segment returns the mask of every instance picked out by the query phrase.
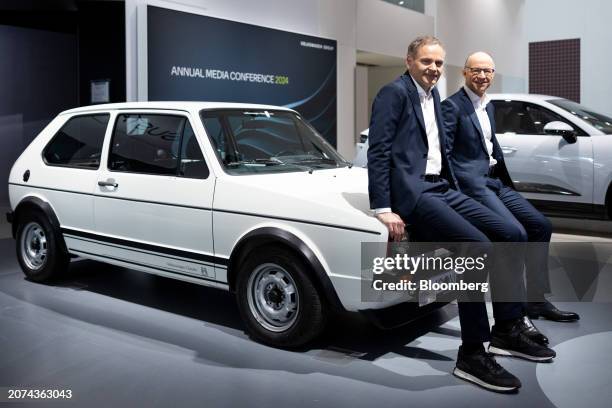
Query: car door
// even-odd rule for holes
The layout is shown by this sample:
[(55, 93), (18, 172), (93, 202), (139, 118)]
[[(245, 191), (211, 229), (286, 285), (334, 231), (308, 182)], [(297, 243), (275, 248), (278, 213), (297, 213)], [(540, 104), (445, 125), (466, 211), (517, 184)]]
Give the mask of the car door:
[(155, 273), (181, 278), (200, 279), (213, 286), (218, 282), (226, 282), (226, 277), (216, 273), (212, 231), (212, 206), (215, 181), (204, 159), (200, 143), (187, 113), (178, 111), (121, 111), (117, 114), (111, 139), (107, 147), (105, 165), (98, 176), (94, 206), (96, 232), (101, 236), (95, 238), (104, 242), (106, 254), (122, 262), (152, 269)]
[[(517, 189), (529, 200), (556, 201), (591, 204), (593, 197), (593, 151), (591, 138), (575, 125), (554, 112), (538, 104), (514, 100), (495, 100), (496, 135), (500, 144), (511, 176)], [(544, 133), (544, 126), (551, 121), (562, 121), (573, 127), (577, 131), (578, 137), (576, 143), (570, 143), (561, 136)]]

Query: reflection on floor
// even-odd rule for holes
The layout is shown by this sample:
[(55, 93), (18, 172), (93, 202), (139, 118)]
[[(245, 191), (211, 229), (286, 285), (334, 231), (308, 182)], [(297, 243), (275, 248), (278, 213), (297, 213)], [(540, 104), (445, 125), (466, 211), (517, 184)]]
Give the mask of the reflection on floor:
[(549, 338), (559, 357), (552, 364), (540, 365), (519, 360), (499, 358), (500, 363), (523, 380), (521, 392), (515, 395), (494, 394), (462, 382), (451, 375), (460, 336), (456, 305), (452, 304), (410, 325), (391, 331), (377, 330), (363, 321), (360, 315), (336, 315), (326, 335), (310, 348), (299, 351), (278, 350), (255, 343), (245, 336), (233, 297), (228, 293), (88, 261), (75, 261), (65, 279), (52, 286), (25, 281), (14, 256), (14, 240), (1, 239), (0, 247), (0, 387), (19, 386), (72, 389), (76, 406), (127, 406), (262, 407), (281, 406), (366, 407), (379, 406), (450, 407), (505, 406), (570, 407), (578, 404), (590, 407), (609, 406), (612, 390), (607, 384), (612, 373), (612, 303), (565, 303), (560, 306), (579, 312), (583, 319), (574, 323), (535, 322)]
[(0, 206), (0, 239), (6, 238), (10, 238), (11, 236), (11, 225), (7, 222), (6, 217), (6, 213), (10, 211), (10, 207), (6, 206)]

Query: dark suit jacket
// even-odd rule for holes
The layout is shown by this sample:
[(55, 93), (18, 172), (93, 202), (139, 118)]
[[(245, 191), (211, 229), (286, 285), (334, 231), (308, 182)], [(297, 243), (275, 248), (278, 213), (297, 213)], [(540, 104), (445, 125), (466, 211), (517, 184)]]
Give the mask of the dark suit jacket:
[[(458, 181), (460, 190), (468, 196), (482, 196), (486, 188), (486, 181), (489, 168), (489, 157), (485, 143), (484, 135), (472, 103), (463, 86), (460, 90), (442, 102), (442, 108), (447, 145), (447, 149), (450, 159), (451, 166)], [(493, 150), (492, 155), (497, 162), (493, 176), (499, 178), (504, 185), (514, 188), (506, 166), (501, 148), (495, 136), (494, 104), (490, 103), (485, 107), (491, 126)]]
[[(427, 162), (428, 144), (423, 115), (416, 86), (409, 75), (405, 73), (397, 79), (383, 87), (374, 100), (369, 131), (368, 163), (370, 208), (390, 208), (404, 219), (409, 221), (411, 213), (424, 187), (423, 180)], [(445, 147), (444, 131), (438, 91), (434, 87), (433, 92), (436, 119), (439, 133), (442, 161), (442, 171), (441, 176), (447, 178), (452, 188), (457, 184), (449, 165)]]

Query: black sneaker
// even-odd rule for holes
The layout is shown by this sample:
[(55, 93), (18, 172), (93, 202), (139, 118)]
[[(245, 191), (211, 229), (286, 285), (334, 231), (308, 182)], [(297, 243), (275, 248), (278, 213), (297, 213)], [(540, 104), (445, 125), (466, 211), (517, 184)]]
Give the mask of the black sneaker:
[(465, 353), (460, 345), (456, 365), (453, 375), (492, 391), (505, 393), (516, 392), (521, 386), (521, 381), (498, 364), (493, 356), (488, 353), (483, 349), (473, 353)]
[(505, 332), (499, 329), (494, 324), (491, 334), (492, 338), (489, 347), (490, 353), (502, 356), (513, 356), (536, 362), (549, 362), (556, 356), (556, 352), (546, 346), (536, 342), (525, 334), (522, 320), (518, 320), (509, 331)]

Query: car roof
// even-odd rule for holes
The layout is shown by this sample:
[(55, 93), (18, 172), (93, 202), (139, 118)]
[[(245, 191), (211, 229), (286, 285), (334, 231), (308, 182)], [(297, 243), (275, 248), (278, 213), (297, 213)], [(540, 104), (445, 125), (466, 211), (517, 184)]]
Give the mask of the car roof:
[(565, 99), (560, 97), (547, 95), (537, 94), (513, 93), (492, 93), (487, 95), (492, 99), (500, 100), (501, 99), (506, 100), (504, 99), (527, 101), (536, 102), (547, 101), (553, 99)]
[(148, 109), (161, 110), (170, 110), (197, 111), (205, 109), (249, 109), (280, 110), (294, 112), (293, 110), (283, 107), (271, 105), (241, 103), (221, 102), (178, 101), (157, 101), (153, 102), (130, 102), (106, 104), (102, 104), (86, 106), (70, 109), (62, 112), (59, 114), (70, 114), (104, 110)]

